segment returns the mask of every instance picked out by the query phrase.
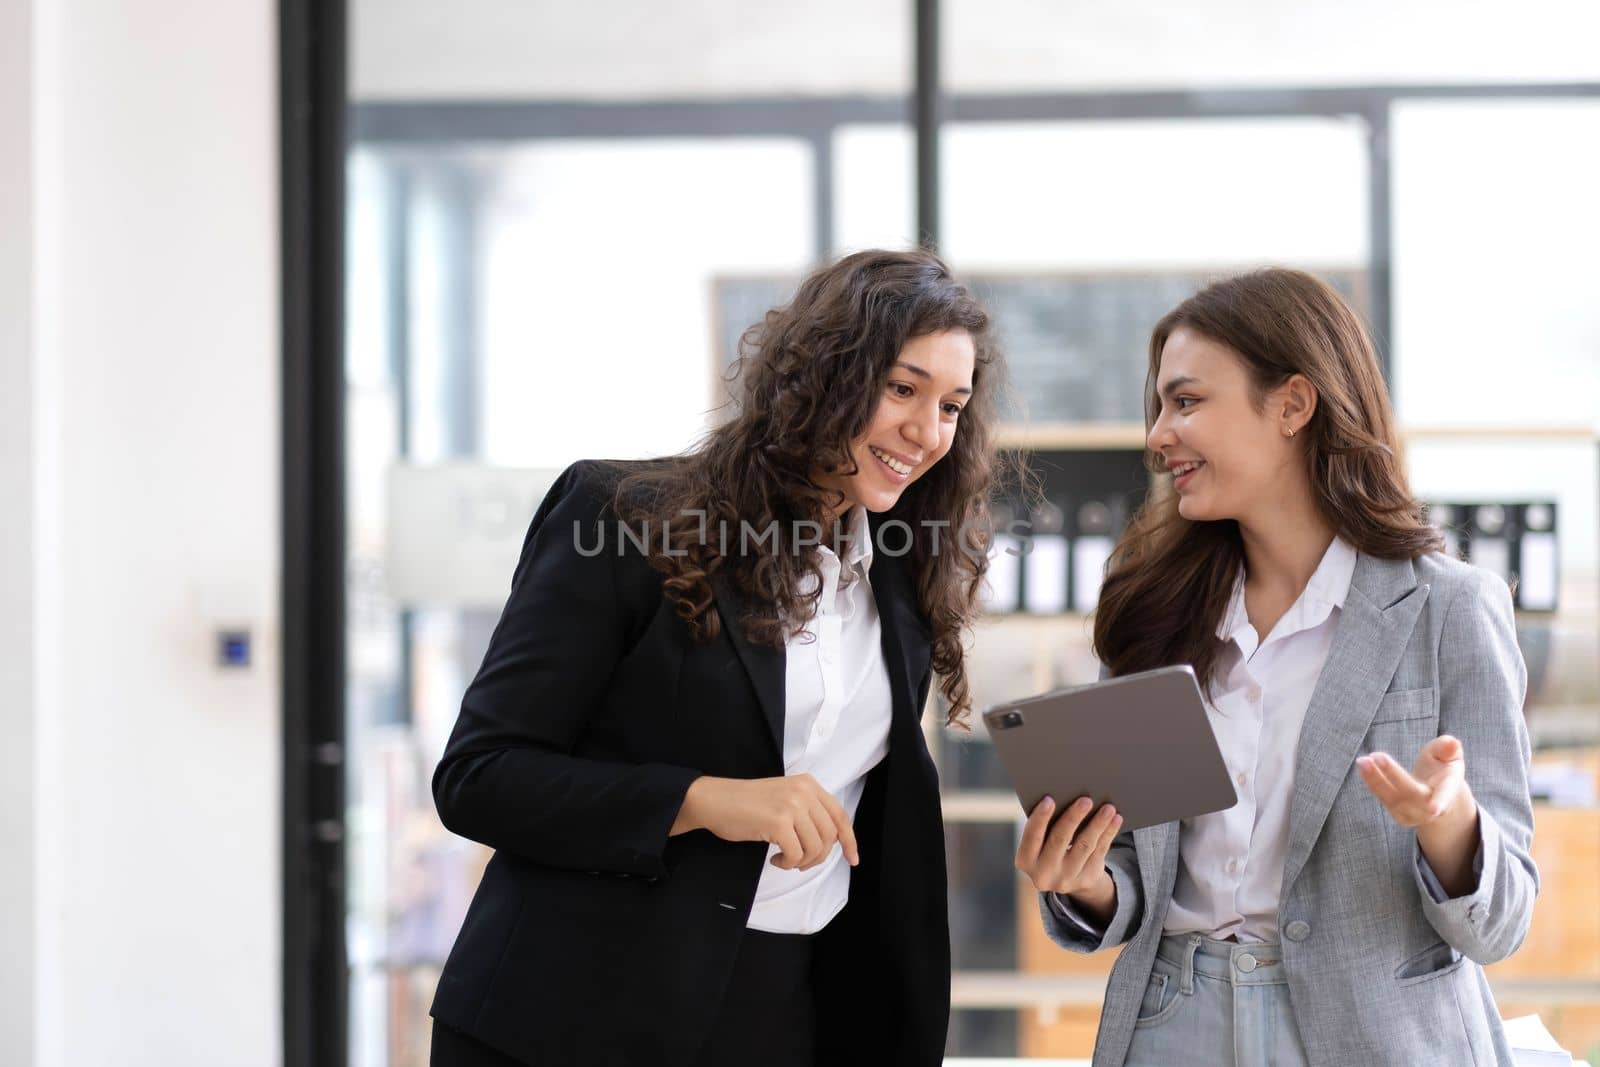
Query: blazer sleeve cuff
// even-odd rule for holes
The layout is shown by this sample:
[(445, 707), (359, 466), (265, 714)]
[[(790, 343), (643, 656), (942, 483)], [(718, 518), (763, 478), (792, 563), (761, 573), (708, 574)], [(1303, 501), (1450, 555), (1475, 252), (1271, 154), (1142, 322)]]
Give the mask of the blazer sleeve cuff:
[(1048, 892), (1039, 894), (1042, 919), (1047, 935), (1059, 946), (1073, 952), (1088, 953), (1121, 944), (1129, 939), (1138, 916), (1139, 890), (1133, 875), (1118, 864), (1107, 862), (1107, 868), (1117, 889), (1116, 912), (1103, 928), (1087, 919), (1062, 895)]
[(1414, 873), (1424, 912), (1430, 923), (1446, 941), (1456, 945), (1478, 941), (1482, 936), (1482, 929), (1490, 917), (1491, 896), (1497, 881), (1498, 867), (1502, 850), (1499, 829), (1491, 816), (1479, 807), (1477, 852), (1473, 862), (1474, 884), (1468, 892), (1456, 897), (1448, 897), (1413, 836)]
[(623, 870), (654, 880), (669, 874), (664, 861), (665, 848), (689, 787), (703, 773), (693, 769), (663, 764), (648, 764), (640, 766), (639, 771), (644, 781), (641, 809), (646, 814), (633, 833), (627, 834), (622, 842), (621, 866)]

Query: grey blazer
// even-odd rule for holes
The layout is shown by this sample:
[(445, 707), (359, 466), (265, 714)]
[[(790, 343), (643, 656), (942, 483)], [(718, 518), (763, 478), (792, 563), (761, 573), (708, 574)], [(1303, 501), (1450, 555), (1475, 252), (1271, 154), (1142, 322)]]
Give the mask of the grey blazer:
[[(1532, 815), (1527, 779), (1530, 748), (1522, 712), (1526, 681), (1507, 584), (1489, 573), (1436, 553), (1411, 561), (1387, 561), (1360, 554), (1328, 658), (1308, 707), (1297, 749), (1290, 833), (1281, 885), (1279, 925), (1292, 1009), (1311, 1064), (1332, 1067), (1437, 1064), (1511, 1067), (1512, 1059), (1482, 965), (1506, 958), (1520, 946), (1530, 922), (1539, 876), (1530, 855)], [(1119, 896), (1115, 913), (1099, 941), (1054, 914), (1041, 894), (1041, 913), (1051, 939), (1077, 953), (1127, 943), (1110, 976), (1093, 1060), (1094, 1067), (1119, 1067), (1124, 1062), (1175, 882), (1180, 824), (1173, 822), (1121, 835), (1106, 857)], [(1353, 763), (1358, 755), (1382, 749), (1409, 769), (1425, 743), (1443, 732), (1463, 741), (1468, 783), (1480, 808), (1479, 881), (1470, 894), (1438, 903), (1422, 879), (1415, 833), (1396, 824), (1362, 782)]]

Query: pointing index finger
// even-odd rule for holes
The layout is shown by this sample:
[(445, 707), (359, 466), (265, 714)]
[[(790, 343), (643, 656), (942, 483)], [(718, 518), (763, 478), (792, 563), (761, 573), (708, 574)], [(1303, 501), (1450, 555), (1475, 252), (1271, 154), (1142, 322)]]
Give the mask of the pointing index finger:
[(841, 804), (830, 794), (823, 792), (824, 804), (835, 824), (840, 845), (847, 862), (854, 867), (859, 863), (858, 845), (850, 817)]

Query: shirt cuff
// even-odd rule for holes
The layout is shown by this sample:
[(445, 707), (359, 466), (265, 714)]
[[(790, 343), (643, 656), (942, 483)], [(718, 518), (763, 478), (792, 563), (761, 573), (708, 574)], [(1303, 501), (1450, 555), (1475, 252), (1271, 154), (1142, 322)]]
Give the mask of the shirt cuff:
[(1073, 926), (1090, 939), (1098, 941), (1105, 937), (1106, 931), (1105, 926), (1098, 926), (1086, 919), (1073, 905), (1068, 897), (1054, 892), (1044, 894), (1051, 913), (1057, 918)]
[[(1419, 846), (1415, 849), (1417, 870), (1423, 885), (1435, 903), (1444, 903), (1450, 899)], [(1473, 885), (1469, 890), (1461, 894), (1462, 897), (1471, 896), (1481, 886), (1484, 855), (1482, 820), (1481, 816), (1478, 823), (1472, 868), (1473, 872)]]

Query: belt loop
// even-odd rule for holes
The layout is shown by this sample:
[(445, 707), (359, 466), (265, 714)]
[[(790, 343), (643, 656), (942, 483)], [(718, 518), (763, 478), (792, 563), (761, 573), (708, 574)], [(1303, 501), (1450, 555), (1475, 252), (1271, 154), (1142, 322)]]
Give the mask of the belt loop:
[(1180, 979), (1180, 992), (1185, 995), (1193, 995), (1194, 958), (1202, 940), (1201, 934), (1190, 934), (1185, 948)]

